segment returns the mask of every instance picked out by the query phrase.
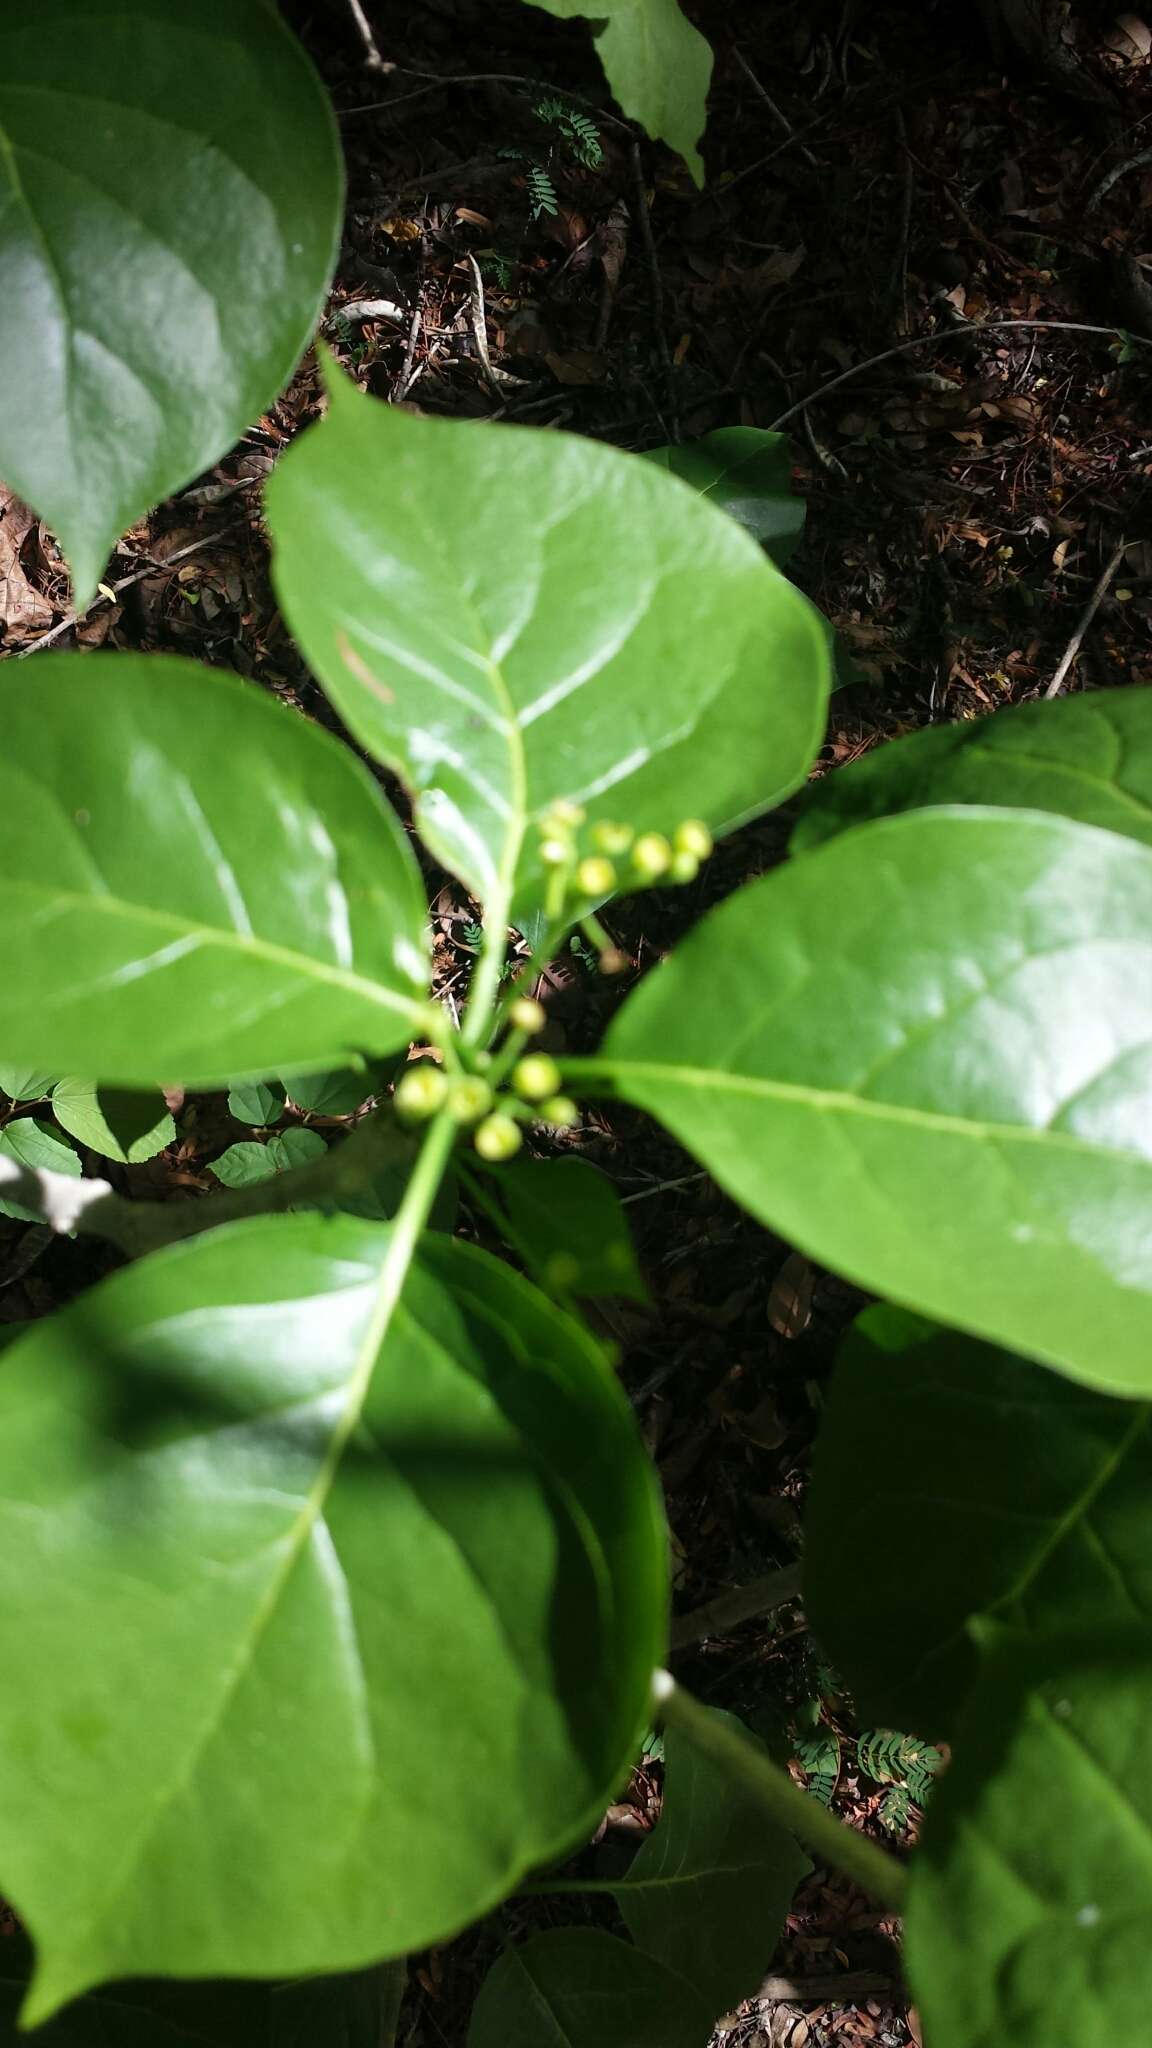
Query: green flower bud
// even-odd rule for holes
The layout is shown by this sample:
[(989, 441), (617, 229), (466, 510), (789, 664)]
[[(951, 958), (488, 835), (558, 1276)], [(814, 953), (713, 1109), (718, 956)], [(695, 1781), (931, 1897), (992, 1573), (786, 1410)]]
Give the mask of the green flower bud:
[(512, 1118), (502, 1112), (497, 1111), (485, 1117), (475, 1130), (473, 1141), (477, 1153), (483, 1158), (491, 1162), (500, 1162), (511, 1158), (521, 1146), (522, 1136), (520, 1128)]
[(552, 837), (547, 837), (542, 840), (540, 847), (540, 856), (544, 865), (551, 867), (563, 867), (569, 860), (573, 851), (569, 842)]
[(555, 1095), (540, 1104), (538, 1115), (540, 1121), (556, 1128), (575, 1128), (579, 1122), (579, 1111), (575, 1102), (570, 1098), (560, 1095)]
[(676, 851), (695, 856), (698, 863), (710, 856), (714, 844), (711, 832), (703, 820), (689, 819), (682, 822), (675, 830), (673, 841)]
[(550, 826), (553, 821), (561, 828), (574, 829), (585, 823), (586, 813), (582, 807), (568, 800), (559, 800), (551, 806), (544, 822)]
[(674, 853), (669, 870), (669, 878), (676, 883), (688, 883), (694, 880), (699, 872), (700, 860), (694, 853), (686, 850), (679, 850)]
[(509, 1010), (509, 1020), (515, 1029), (534, 1036), (543, 1029), (546, 1022), (546, 1013), (542, 1005), (533, 998), (520, 997), (513, 1002)]
[(537, 1102), (556, 1094), (562, 1083), (561, 1072), (555, 1060), (546, 1053), (528, 1054), (518, 1061), (512, 1072), (512, 1084), (518, 1094), (527, 1101)]
[(488, 1082), (477, 1076), (464, 1076), (451, 1083), (446, 1096), (447, 1107), (452, 1117), (459, 1123), (465, 1124), (474, 1123), (490, 1109), (493, 1099), (493, 1092)]
[(662, 834), (651, 832), (642, 835), (633, 845), (631, 853), (631, 865), (637, 875), (647, 881), (656, 880), (668, 870), (672, 859), (672, 848), (667, 838)]
[(592, 843), (598, 851), (609, 856), (618, 857), (626, 853), (631, 845), (635, 836), (634, 827), (607, 820), (601, 820), (592, 825), (590, 835)]
[(427, 1062), (411, 1065), (395, 1084), (394, 1105), (400, 1115), (413, 1121), (427, 1120), (441, 1109), (447, 1099), (449, 1084), (440, 1068)]
[(602, 856), (590, 856), (580, 861), (576, 871), (576, 884), (581, 893), (590, 897), (599, 898), (610, 894), (617, 884), (617, 872), (613, 862)]

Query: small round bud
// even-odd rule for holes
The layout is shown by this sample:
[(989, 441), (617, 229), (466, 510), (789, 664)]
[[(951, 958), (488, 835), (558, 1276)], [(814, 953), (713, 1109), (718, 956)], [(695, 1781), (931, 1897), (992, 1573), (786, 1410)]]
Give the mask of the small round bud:
[(547, 837), (542, 840), (540, 847), (540, 857), (545, 866), (554, 867), (562, 867), (570, 860), (572, 849), (568, 842), (552, 837)]
[(510, 1116), (498, 1111), (485, 1117), (474, 1132), (473, 1141), (477, 1153), (483, 1158), (491, 1162), (500, 1162), (511, 1158), (520, 1148), (522, 1141), (522, 1133), (516, 1122)]
[(631, 852), (631, 864), (635, 873), (646, 881), (656, 880), (668, 870), (672, 859), (672, 849), (665, 835), (653, 832), (644, 834), (636, 840)]
[(515, 1029), (531, 1035), (539, 1033), (544, 1027), (547, 1020), (545, 1010), (539, 1002), (531, 998), (519, 997), (511, 1005), (509, 1011), (509, 1020)]
[(606, 976), (611, 977), (624, 973), (631, 964), (628, 955), (616, 946), (609, 946), (601, 951), (599, 958), (600, 972)]
[(709, 828), (702, 820), (688, 818), (677, 827), (673, 836), (674, 846), (677, 852), (694, 855), (698, 863), (708, 858), (712, 851), (714, 842)]
[(581, 893), (590, 897), (600, 898), (609, 894), (614, 890), (617, 882), (617, 872), (613, 862), (602, 856), (590, 856), (580, 861), (576, 871), (576, 884)]
[(556, 1128), (575, 1128), (579, 1122), (579, 1111), (575, 1102), (570, 1098), (560, 1095), (555, 1095), (540, 1104), (538, 1115), (540, 1121)]
[(556, 1094), (562, 1083), (561, 1072), (555, 1060), (546, 1053), (528, 1054), (518, 1061), (512, 1072), (512, 1084), (518, 1094), (527, 1101), (537, 1102)]
[(477, 1076), (463, 1076), (450, 1084), (446, 1098), (448, 1111), (458, 1123), (466, 1124), (475, 1122), (490, 1109), (493, 1099), (493, 1092), (488, 1082)]
[(693, 852), (678, 849), (673, 855), (669, 870), (669, 877), (673, 882), (682, 884), (694, 881), (699, 872), (700, 860)]
[(551, 806), (544, 822), (550, 826), (553, 820), (560, 828), (576, 829), (585, 822), (586, 812), (582, 807), (568, 800), (559, 800)]
[(447, 1098), (449, 1083), (439, 1067), (423, 1062), (410, 1066), (395, 1084), (394, 1105), (400, 1115), (413, 1121), (423, 1121), (436, 1114), (443, 1106)]
[(590, 838), (597, 851), (617, 858), (627, 852), (635, 836), (633, 827), (612, 821), (599, 820), (591, 827)]

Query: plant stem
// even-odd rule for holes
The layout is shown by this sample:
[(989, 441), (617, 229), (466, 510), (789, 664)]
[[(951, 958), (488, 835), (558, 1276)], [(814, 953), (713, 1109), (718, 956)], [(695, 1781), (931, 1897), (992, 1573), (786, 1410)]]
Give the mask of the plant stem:
[(778, 1766), (748, 1738), (717, 1717), (664, 1672), (658, 1672), (654, 1684), (654, 1707), (667, 1726), (675, 1727), (701, 1753), (718, 1766), (773, 1822), (784, 1827), (820, 1858), (842, 1871), (880, 1904), (897, 1913), (903, 1909), (907, 1877), (901, 1864), (866, 1836), (842, 1822), (796, 1785), (786, 1770)]

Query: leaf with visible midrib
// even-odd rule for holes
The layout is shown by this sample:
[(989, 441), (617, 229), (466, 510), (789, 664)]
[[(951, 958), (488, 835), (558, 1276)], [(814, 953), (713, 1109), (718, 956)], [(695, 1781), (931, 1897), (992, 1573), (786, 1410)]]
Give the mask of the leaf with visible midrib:
[(739, 1202), (800, 1249), (862, 1285), (1122, 1394), (1152, 1391), (1152, 1158), (1147, 1107), (1152, 1089), (1152, 850), (1117, 835), (1040, 813), (976, 810), (921, 811), (861, 828), (751, 884), (714, 910), (626, 1002), (609, 1032), (602, 1060), (569, 1063), (572, 1084), (600, 1081), (661, 1119)]
[(1022, 1651), (1009, 1644), (990, 1657), (957, 1732), (953, 1761), (935, 1790), (911, 1869), (904, 1943), (912, 1992), (933, 2048), (1103, 2048), (1147, 2038), (1148, 1960), (1152, 1931), (1152, 1642), (1147, 1633), (1118, 1631), (1114, 1637), (1046, 1638)]
[(965, 803), (1048, 810), (1152, 844), (1152, 692), (1144, 688), (1126, 688), (1006, 708), (978, 721), (926, 729), (882, 746), (820, 781), (807, 797), (790, 846), (793, 853), (811, 850), (845, 829), (896, 812), (933, 805)]
[(350, 1969), (444, 1939), (590, 1830), (640, 1739), (664, 1634), (666, 1552), (651, 1470), (615, 1375), (584, 1331), (488, 1253), (430, 1236), (411, 1270), (402, 1230), (298, 1215), (228, 1226), (129, 1267), (8, 1350), (0, 1385), (0, 1885), (35, 1939), (39, 1968), (25, 2017), (31, 2025), (97, 1981), (138, 1974), (275, 1976)]
[(559, 798), (574, 800), (598, 817), (670, 833), (684, 817), (701, 817), (718, 833), (778, 802), (801, 782), (821, 735), (829, 666), (820, 631), (803, 600), (734, 523), (651, 463), (569, 434), (419, 418), (365, 397), (333, 371), (329, 414), (287, 453), (267, 488), (277, 595), (308, 662), (359, 741), (413, 789), (417, 827), (430, 848), (487, 906), (494, 920), (528, 917), (541, 903), (540, 820)]
[(739, 522), (765, 547), (779, 568), (789, 559), (804, 527), (806, 504), (793, 490), (791, 476), (791, 444), (786, 436), (751, 427), (717, 429), (698, 440), (645, 451), (645, 458), (671, 471)]
[(703, 182), (703, 166), (697, 146), (705, 126), (712, 61), (711, 47), (688, 20), (674, 0), (530, 0), (560, 19), (587, 18), (593, 23), (597, 46), (612, 93), (627, 115), (684, 157), (698, 185)]
[(967, 1621), (982, 1609), (1031, 1634), (1114, 1618), (1124, 1624), (1139, 1614), (1152, 1627), (1152, 1565), (1146, 1524), (1152, 1477), (1149, 1405), (1100, 1395), (1015, 1355), (886, 1306), (865, 1310), (842, 1347), (821, 1418), (806, 1508), (804, 1599), (814, 1629), (851, 1689), (863, 1718), (931, 1734), (949, 1734), (977, 1665)]
[(468, 2033), (468, 2048), (705, 2048), (717, 2015), (706, 1998), (700, 1998), (691, 1985), (655, 1959), (598, 1928), (553, 1928), (506, 1952), (489, 1972), (477, 1999)]
[(37, 658), (34, 688), (11, 666), (0, 684), (0, 865), (5, 880), (0, 899), (0, 1040), (9, 1058), (97, 1076), (104, 1083), (214, 1085), (295, 1065), (336, 1065), (354, 1049), (384, 1053), (407, 1043), (420, 1024), (427, 981), (424, 893), (406, 837), (369, 774), (345, 747), (236, 677), (166, 656), (46, 654)]
[(5, 365), (5, 399), (0, 426), (0, 472), (54, 527), (71, 564), (77, 605), (87, 606), (113, 543), (140, 515), (220, 457), (279, 391), (308, 341), (335, 259), (342, 208), (342, 168), (331, 108), (307, 58), (266, 0), (197, 0), (194, 6), (151, 0), (39, 0), (34, 8), (6, 7), (0, 32), (0, 266), (9, 285), (0, 297), (0, 349)]

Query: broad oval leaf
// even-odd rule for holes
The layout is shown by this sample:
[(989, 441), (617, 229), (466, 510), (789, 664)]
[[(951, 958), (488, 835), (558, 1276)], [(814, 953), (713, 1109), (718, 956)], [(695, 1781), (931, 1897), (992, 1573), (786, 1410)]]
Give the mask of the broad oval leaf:
[(384, 1266), (388, 1228), (306, 1215), (260, 1219), (214, 1232), (126, 1269), (8, 1350), (0, 1386), (0, 1886), (33, 1934), (39, 1966), (24, 2021), (33, 2024), (94, 1983), (131, 1974), (271, 1976), (353, 1968), (445, 1938), (591, 1829), (640, 1739), (665, 1625), (665, 1546), (652, 1475), (624, 1397), (592, 1339), (521, 1279), (481, 1250), (430, 1237), (417, 1267)]
[(417, 828), (436, 855), (501, 919), (510, 905), (521, 922), (539, 907), (543, 889), (539, 820), (558, 799), (575, 800), (597, 818), (670, 833), (684, 817), (701, 817), (718, 833), (782, 800), (802, 780), (822, 733), (828, 664), (821, 631), (802, 600), (737, 525), (649, 462), (582, 438), (531, 429), (423, 419), (366, 398), (338, 373), (331, 376), (331, 411), (282, 459), (267, 488), (277, 594), (314, 673), (362, 744), (401, 775), (414, 794)]
[(1005, 1351), (886, 1306), (865, 1310), (841, 1349), (820, 1423), (806, 1508), (805, 1605), (814, 1629), (854, 1695), (863, 1720), (948, 1735), (977, 1666), (968, 1621), (983, 1610), (1029, 1635), (1139, 1615), (1152, 1627), (1152, 1561), (1148, 1540), (1148, 1504), (1152, 1496), (1152, 1412), (1147, 1404), (1103, 1396)]
[(282, 1084), (261, 1081), (237, 1084), (229, 1090), (227, 1100), (228, 1113), (240, 1123), (253, 1128), (264, 1128), (279, 1122), (284, 1112), (285, 1104), (285, 1091)]
[(227, 1187), (236, 1188), (256, 1185), (320, 1157), (327, 1149), (324, 1138), (315, 1131), (296, 1125), (272, 1135), (267, 1142), (243, 1141), (230, 1146), (210, 1166), (211, 1173)]
[(0, 1066), (0, 1091), (16, 1102), (38, 1101), (48, 1095), (53, 1085), (53, 1077), (45, 1075), (30, 1067)]
[(1008, 1647), (991, 1659), (963, 1717), (952, 1763), (935, 1791), (912, 1868), (904, 1941), (911, 1987), (932, 2048), (1054, 2048), (1101, 2048), (1146, 2037), (1152, 1909), (1152, 1638), (1043, 1642), (1022, 1653)]
[(785, 435), (747, 426), (717, 429), (699, 439), (645, 451), (646, 459), (672, 472), (746, 528), (780, 567), (785, 566), (804, 528), (806, 505), (792, 488), (791, 443)]
[(552, 1298), (623, 1297), (642, 1302), (648, 1298), (639, 1269), (625, 1211), (610, 1177), (592, 1163), (577, 1157), (550, 1159), (521, 1159), (486, 1173), (482, 1185), (491, 1191), (502, 1212), (501, 1229), (529, 1272)]
[(103, 1082), (208, 1086), (290, 1065), (330, 1067), (360, 1048), (384, 1053), (408, 1042), (418, 1026), (426, 984), (425, 909), (418, 871), (400, 826), (367, 772), (345, 747), (239, 679), (171, 657), (43, 655), (30, 688), (27, 671), (10, 667), (0, 682), (0, 764), (0, 945), (6, 966), (0, 989), (0, 1040), (11, 1058), (94, 1074)]
[(306, 1112), (330, 1118), (344, 1117), (354, 1114), (374, 1091), (371, 1076), (349, 1069), (280, 1078), (296, 1108)]
[(614, 1887), (617, 1903), (637, 1946), (683, 1978), (712, 2006), (714, 2018), (754, 1991), (779, 1938), (795, 1891), (813, 1865), (791, 1836), (749, 1806), (746, 1792), (677, 1730), (665, 1730), (666, 1773), (664, 1803), (658, 1826), (643, 1842), (625, 1878)]
[(660, 1118), (739, 1202), (798, 1248), (864, 1286), (1121, 1394), (1152, 1390), (1152, 851), (1126, 838), (1037, 812), (923, 811), (862, 828), (750, 885), (716, 909), (623, 1005), (599, 1061), (569, 1063)]
[(159, 1094), (103, 1086), (75, 1077), (68, 1077), (54, 1084), (51, 1097), (52, 1111), (64, 1131), (105, 1158), (121, 1163), (139, 1163), (150, 1159), (176, 1139), (176, 1127)]
[(222, 455), (282, 387), (308, 340), (333, 266), (342, 211), (342, 171), (332, 112), (307, 58), (267, 0), (200, 0), (190, 9), (155, 0), (40, 0), (35, 10), (6, 9), (0, 33), (0, 266), (9, 284), (0, 301), (0, 342), (7, 380), (0, 436), (0, 472), (54, 527), (72, 566), (77, 606), (86, 607), (115, 539), (138, 517)]
[(1152, 689), (1132, 687), (1010, 707), (975, 721), (926, 729), (880, 747), (816, 784), (804, 799), (804, 810), (791, 841), (792, 852), (807, 851), (851, 827), (891, 813), (937, 805), (978, 804), (1050, 811), (1152, 843)]
[[(22, 1117), (8, 1122), (0, 1132), (0, 1155), (28, 1168), (62, 1173), (74, 1178), (82, 1177), (81, 1162), (74, 1149), (63, 1141), (51, 1128), (36, 1118)], [(42, 1214), (12, 1199), (0, 1197), (0, 1214), (31, 1222), (42, 1222)]]
[(626, 114), (685, 158), (698, 184), (704, 180), (698, 145), (706, 123), (706, 103), (713, 62), (710, 46), (683, 14), (676, 0), (530, 0), (533, 4), (562, 19), (589, 18), (594, 24), (597, 46), (611, 91)]
[(686, 1981), (663, 1964), (608, 1933), (592, 1928), (552, 1929), (508, 1950), (493, 1966), (477, 1998), (468, 2035), (468, 2048), (706, 2048), (718, 2013)]

